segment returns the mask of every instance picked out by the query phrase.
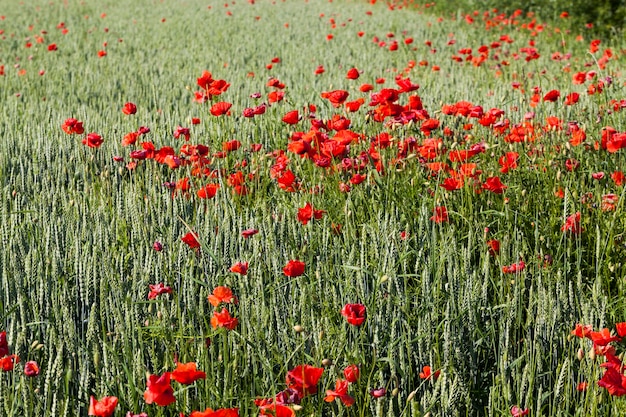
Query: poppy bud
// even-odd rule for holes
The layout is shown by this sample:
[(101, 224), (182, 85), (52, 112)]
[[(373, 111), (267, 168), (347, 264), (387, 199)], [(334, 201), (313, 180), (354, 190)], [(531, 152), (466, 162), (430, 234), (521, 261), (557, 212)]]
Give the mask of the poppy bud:
[(380, 387), (382, 388), (374, 389), (370, 390), (370, 395), (375, 398), (380, 398), (385, 396), (386, 394), (386, 390), (384, 387)]
[(580, 361), (582, 361), (584, 357), (584, 350), (581, 348), (580, 347), (577, 353), (577, 359)]
[(163, 247), (162, 243), (158, 241), (155, 241), (153, 245), (153, 249), (158, 252), (162, 251)]
[(300, 333), (304, 331), (304, 328), (300, 325), (297, 325), (293, 326), (293, 328), (296, 333)]
[(332, 365), (333, 364), (331, 359), (326, 358), (322, 360), (322, 364), (324, 367), (328, 367)]

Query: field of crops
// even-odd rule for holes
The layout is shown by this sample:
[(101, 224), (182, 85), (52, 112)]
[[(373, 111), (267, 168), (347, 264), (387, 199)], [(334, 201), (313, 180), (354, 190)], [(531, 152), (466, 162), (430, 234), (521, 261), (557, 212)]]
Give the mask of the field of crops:
[(626, 157), (626, 41), (596, 37), (592, 26), (569, 27), (567, 13), (549, 24), (524, 13), (435, 11), (429, 4), (304, 0), (180, 0), (37, 0), (18, 2), (3, 0), (0, 11), (0, 416), (469, 416), (601, 416), (626, 414), (626, 377), (622, 363), (626, 332), (626, 219), (624, 212)]

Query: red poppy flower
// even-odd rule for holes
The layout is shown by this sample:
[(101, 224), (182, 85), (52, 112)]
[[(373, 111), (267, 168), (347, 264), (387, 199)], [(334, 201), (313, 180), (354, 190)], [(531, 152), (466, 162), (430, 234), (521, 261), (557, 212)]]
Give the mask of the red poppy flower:
[(171, 373), (166, 372), (162, 375), (150, 375), (148, 378), (146, 391), (144, 393), (144, 399), (147, 404), (155, 404), (159, 406), (166, 406), (176, 401), (176, 399), (173, 394), (173, 390), (170, 384)]
[(202, 371), (197, 370), (197, 364), (194, 362), (190, 362), (188, 363), (177, 363), (177, 367), (171, 373), (171, 378), (180, 383), (187, 385), (191, 384), (197, 380), (206, 378), (206, 373)]
[(214, 311), (213, 315), (211, 319), (211, 326), (215, 329), (219, 327), (226, 328), (228, 330), (232, 330), (236, 328), (238, 324), (238, 319), (231, 316), (229, 312), (226, 308), (223, 308), (221, 312)]
[(321, 97), (330, 101), (332, 105), (336, 108), (342, 105), (350, 94), (344, 90), (336, 90), (328, 92), (322, 92)]
[(20, 359), (19, 356), (15, 355), (16, 354), (12, 354), (0, 358), (0, 369), (1, 369), (6, 372), (12, 371), (14, 368), (15, 364), (19, 363)]
[(235, 151), (241, 147), (241, 142), (238, 140), (234, 139), (234, 140), (223, 142), (222, 147), (223, 151), (232, 152), (230, 151)]
[(567, 95), (564, 104), (568, 106), (571, 105), (575, 104), (579, 101), (579, 97), (580, 97), (579, 93), (574, 92)]
[(362, 84), (359, 88), (359, 91), (364, 92), (368, 92), (373, 90), (374, 89), (373, 85), (365, 83), (366, 84)]
[(215, 197), (220, 187), (220, 184), (215, 184), (211, 183), (201, 188), (197, 191), (197, 196), (202, 199), (210, 199)]
[(544, 103), (546, 101), (555, 102), (560, 96), (560, 92), (557, 90), (552, 90), (550, 91), (544, 95), (543, 99)]
[(162, 283), (160, 283), (153, 285), (154, 284), (149, 284), (150, 291), (148, 295), (148, 299), (154, 299), (159, 295), (163, 294), (172, 293), (173, 291), (172, 287), (166, 286)]
[(507, 187), (503, 184), (502, 183), (499, 177), (490, 177), (486, 179), (485, 183), (482, 184), (482, 189), (488, 190), (496, 194), (502, 194)]
[(352, 383), (356, 383), (358, 380), (360, 376), (360, 371), (358, 366), (353, 364), (352, 365), (348, 365), (343, 371), (344, 376), (348, 382)]
[(88, 411), (88, 416), (107, 417), (112, 416), (118, 403), (118, 398), (113, 396), (109, 396), (101, 398), (100, 400), (96, 400), (94, 396), (90, 396), (90, 403)]
[(334, 390), (326, 390), (326, 396), (323, 400), (327, 402), (331, 402), (335, 400), (335, 398), (339, 398), (343, 404), (347, 407), (349, 407), (355, 403), (355, 399), (348, 394), (348, 390), (349, 382), (346, 380), (338, 379)]
[(350, 68), (352, 69), (348, 70), (346, 77), (348, 79), (354, 80), (359, 78), (360, 74), (357, 68)]
[(268, 94), (268, 101), (271, 105), (271, 103), (275, 103), (283, 100), (284, 98), (284, 91), (273, 91)]
[(219, 306), (220, 303), (237, 303), (238, 301), (236, 297), (233, 294), (231, 289), (227, 287), (223, 286), (217, 286), (213, 291), (213, 293), (208, 296), (208, 301), (215, 307)]
[(386, 390), (384, 387), (380, 387), (382, 388), (374, 389), (370, 390), (370, 395), (374, 398), (380, 398), (385, 396), (386, 394)]
[(346, 319), (348, 323), (354, 326), (361, 326), (364, 322), (366, 318), (366, 307), (362, 304), (347, 304), (342, 308), (341, 313)]
[(248, 262), (236, 262), (229, 270), (230, 272), (237, 273), (241, 275), (246, 275), (248, 270)]
[(617, 336), (613, 336), (608, 328), (605, 328), (597, 332), (594, 331), (590, 332), (589, 337), (593, 342), (595, 346), (605, 346), (613, 342), (617, 342), (621, 341), (621, 337)]
[(315, 394), (317, 391), (317, 385), (323, 373), (324, 369), (322, 368), (318, 368), (308, 365), (299, 365), (287, 372), (286, 381), (288, 387), (296, 390), (301, 397), (311, 394)]
[(241, 233), (244, 238), (246, 238), (246, 239), (251, 237), (259, 232), (257, 229), (254, 229), (250, 228), (252, 229), (247, 229), (243, 231)]
[(430, 220), (436, 223), (441, 223), (448, 222), (449, 219), (447, 210), (445, 206), (436, 206), (433, 210), (433, 216), (430, 217)]
[(299, 208), (297, 216), (298, 220), (304, 225), (314, 218), (317, 220), (321, 219), (325, 211), (323, 210), (314, 210), (310, 203), (307, 202), (305, 207)]
[(188, 245), (191, 249), (199, 248), (200, 247), (200, 243), (197, 238), (197, 234), (193, 232), (189, 232), (181, 238), (181, 241)]
[(568, 217), (560, 230), (566, 233), (571, 233), (574, 235), (580, 234), (583, 230), (581, 227), (580, 222), (581, 212), (576, 212)]
[(346, 110), (349, 112), (357, 112), (363, 103), (364, 105), (365, 99), (361, 97), (356, 100), (348, 102), (345, 103)]
[(300, 116), (298, 110), (294, 110), (285, 114), (285, 115), (282, 119), (283, 122), (291, 125), (296, 124), (300, 121)]
[(525, 262), (521, 260), (517, 263), (515, 263), (507, 266), (503, 266), (502, 268), (502, 272), (506, 274), (514, 274), (520, 272), (525, 268)]
[(210, 112), (213, 116), (230, 115), (229, 111), (232, 106), (232, 104), (227, 102), (220, 102), (213, 104), (210, 110)]
[(297, 277), (303, 275), (305, 270), (305, 263), (301, 261), (297, 260), (290, 260), (283, 269), (284, 274), (289, 277)]
[(101, 136), (96, 133), (90, 133), (82, 140), (82, 144), (91, 148), (96, 148), (100, 147), (103, 142), (103, 140)]
[(35, 361), (29, 361), (25, 363), (24, 368), (24, 374), (28, 377), (34, 377), (38, 375), (39, 375), (40, 371), (39, 364)]
[(530, 414), (529, 413), (529, 409), (521, 409), (519, 406), (515, 405), (511, 407), (510, 412), (513, 417), (519, 417)]
[(133, 115), (136, 113), (137, 109), (136, 105), (135, 104), (131, 102), (126, 102), (128, 103), (125, 103), (122, 109), (122, 112), (127, 115)]
[(622, 186), (624, 183), (626, 179), (626, 176), (620, 171), (616, 171), (611, 174), (611, 177), (614, 182), (616, 186)]
[(271, 399), (261, 399), (259, 400), (255, 400), (255, 404), (259, 407), (259, 416), (284, 417), (296, 417), (295, 411), (291, 408), (285, 405), (276, 403)]
[(419, 378), (428, 380), (432, 378), (437, 379), (439, 376), (441, 371), (439, 370), (438, 370), (433, 373), (432, 374), (431, 367), (427, 365), (423, 367), (422, 372), (419, 373)]
[(49, 44), (47, 48), (49, 52), (50, 51), (57, 51), (57, 49), (58, 49), (56, 44), (54, 43), (50, 44)]
[[(239, 417), (239, 409), (237, 408), (212, 410), (211, 408), (207, 408), (204, 412), (197, 411), (193, 411), (188, 417)], [(182, 412), (181, 415), (182, 417)]]
[(623, 373), (618, 370), (614, 368), (607, 368), (601, 379), (596, 383), (601, 387), (606, 388), (610, 395), (615, 396), (621, 396), (626, 395), (626, 377)]
[(181, 126), (177, 126), (173, 133), (174, 138), (178, 139), (181, 136), (185, 137), (185, 141), (189, 141), (190, 137), (190, 132), (189, 128), (185, 128)]
[(4, 332), (0, 332), (0, 358), (9, 355), (9, 349), (7, 340), (6, 335), (6, 331), (2, 331)]
[(517, 168), (517, 162), (519, 158), (519, 154), (516, 152), (508, 152), (504, 155), (499, 158), (498, 162), (501, 167), (500, 172), (503, 173), (508, 173), (508, 171)]
[(62, 127), (63, 131), (68, 134), (80, 134), (84, 133), (83, 122), (79, 121), (73, 118), (69, 118), (64, 121), (64, 122), (61, 127)]
[(570, 334), (576, 336), (580, 338), (590, 338), (590, 335), (594, 328), (590, 325), (582, 325), (578, 323), (577, 323), (574, 330), (572, 330)]

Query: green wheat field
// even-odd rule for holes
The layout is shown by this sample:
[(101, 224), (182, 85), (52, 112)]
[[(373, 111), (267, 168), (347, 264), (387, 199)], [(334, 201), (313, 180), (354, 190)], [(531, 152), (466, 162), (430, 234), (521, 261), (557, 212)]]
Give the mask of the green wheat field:
[(622, 363), (626, 331), (626, 217), (624, 213), (626, 156), (626, 45), (623, 36), (597, 37), (590, 25), (571, 25), (566, 14), (544, 21), (532, 14), (484, 9), (461, 12), (450, 6), (408, 2), (293, 0), (159, 0), (0, 0), (0, 416), (276, 416), (616, 416), (626, 413), (626, 377)]

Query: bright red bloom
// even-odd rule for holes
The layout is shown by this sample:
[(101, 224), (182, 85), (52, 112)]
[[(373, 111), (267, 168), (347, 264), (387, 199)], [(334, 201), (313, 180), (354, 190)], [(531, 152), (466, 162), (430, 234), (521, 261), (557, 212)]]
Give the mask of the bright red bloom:
[(213, 291), (213, 293), (208, 296), (208, 301), (215, 307), (219, 306), (220, 303), (237, 303), (238, 301), (236, 297), (233, 294), (231, 289), (227, 287), (223, 286), (217, 286)]
[(24, 368), (24, 374), (28, 377), (34, 377), (38, 375), (39, 375), (40, 371), (39, 364), (35, 361), (29, 361), (25, 363)]
[(286, 378), (287, 386), (296, 390), (301, 397), (311, 394), (315, 394), (317, 391), (317, 385), (323, 373), (324, 369), (322, 368), (318, 368), (308, 365), (298, 365), (298, 366), (288, 371)]
[(430, 217), (430, 220), (436, 223), (441, 223), (448, 222), (449, 219), (447, 210), (445, 206), (436, 206), (433, 210), (433, 216)]
[(489, 249), (489, 251), (490, 255), (494, 256), (498, 254), (499, 254), (500, 248), (500, 244), (499, 240), (493, 239), (490, 240), (486, 242)]
[(247, 239), (256, 234), (259, 232), (257, 229), (247, 229), (241, 232), (242, 236)]
[(369, 84), (365, 83), (367, 84), (362, 84), (359, 88), (360, 91), (363, 92), (368, 92), (373, 90), (374, 89), (373, 85)]
[(360, 371), (358, 366), (353, 364), (352, 365), (348, 365), (343, 371), (344, 376), (348, 382), (353, 383), (357, 382), (360, 376)]
[(63, 131), (68, 134), (80, 134), (84, 133), (83, 122), (79, 121), (73, 118), (69, 118), (64, 121), (64, 122), (61, 127), (62, 127)]
[(241, 275), (246, 275), (248, 270), (248, 262), (238, 262), (229, 268), (230, 272), (237, 273)]
[(296, 417), (295, 411), (291, 408), (285, 405), (275, 403), (271, 398), (269, 401), (266, 399), (262, 399), (260, 400), (255, 400), (255, 404), (259, 407), (260, 416), (283, 417)]
[(336, 90), (328, 92), (321, 92), (321, 98), (328, 99), (335, 108), (340, 107), (346, 100), (349, 95), (348, 91), (342, 90)]
[(581, 227), (580, 222), (581, 212), (577, 212), (569, 216), (560, 230), (566, 233), (569, 232), (575, 235), (580, 234), (583, 230)]
[(136, 113), (137, 109), (136, 105), (135, 104), (131, 102), (126, 102), (128, 103), (125, 103), (122, 109), (122, 112), (127, 115), (133, 115)]
[(618, 334), (618, 336), (622, 337), (626, 336), (626, 322), (615, 323), (616, 330)]
[(91, 148), (96, 148), (100, 147), (103, 142), (103, 140), (101, 136), (96, 133), (90, 133), (82, 140), (82, 144)]
[(202, 199), (210, 199), (215, 197), (220, 187), (220, 184), (217, 184), (212, 183), (208, 184), (204, 187), (200, 188), (197, 192), (197, 196)]
[(238, 319), (231, 316), (229, 312), (226, 308), (223, 308), (221, 312), (214, 311), (213, 315), (211, 319), (211, 326), (215, 329), (219, 327), (226, 328), (228, 330), (232, 330), (236, 328), (238, 324)]
[(514, 274), (522, 271), (525, 267), (525, 263), (521, 260), (517, 263), (515, 263), (507, 266), (503, 266), (502, 268), (502, 272), (506, 274)]
[(298, 110), (294, 110), (285, 114), (285, 115), (282, 119), (283, 122), (291, 125), (296, 124), (300, 121), (300, 116)]
[(174, 138), (178, 139), (181, 136), (185, 137), (185, 141), (189, 141), (190, 137), (190, 132), (189, 128), (185, 128), (181, 126), (177, 126), (173, 133)]
[(11, 371), (14, 369), (14, 365), (20, 362), (20, 357), (14, 354), (12, 354), (0, 358), (0, 368), (1, 370), (6, 372)]
[(366, 307), (362, 304), (345, 304), (341, 311), (341, 315), (345, 317), (348, 323), (354, 326), (361, 326), (364, 322), (366, 318)]
[(614, 182), (616, 186), (622, 186), (624, 183), (626, 179), (626, 176), (620, 171), (616, 171), (611, 174), (611, 177)]
[(137, 132), (131, 132), (127, 134), (126, 134), (122, 140), (121, 145), (125, 147), (126, 146), (134, 145), (139, 137), (141, 135)]
[(419, 373), (419, 378), (428, 380), (432, 378), (437, 379), (439, 376), (441, 371), (439, 370), (438, 370), (433, 373), (432, 374), (431, 367), (427, 365), (423, 367), (422, 372)]
[(590, 338), (590, 335), (594, 328), (590, 325), (582, 325), (578, 323), (577, 323), (574, 330), (572, 330), (570, 334), (576, 336), (580, 338)]
[(191, 249), (195, 249), (200, 247), (200, 243), (197, 238), (197, 234), (193, 232), (189, 232), (181, 238), (181, 241), (188, 245)]
[(9, 355), (9, 351), (8, 344), (6, 336), (6, 331), (2, 331), (4, 332), (0, 332), (0, 358)]
[(159, 295), (173, 292), (172, 288), (168, 286), (166, 286), (162, 283), (157, 283), (159, 284), (149, 284), (150, 291), (148, 295), (148, 299), (154, 299)]
[(502, 194), (507, 187), (503, 184), (502, 183), (499, 177), (489, 177), (489, 179), (488, 177), (483, 185), (482, 183), (482, 188), (486, 190), (488, 190), (496, 194)]
[(529, 409), (521, 409), (519, 406), (515, 405), (511, 407), (510, 411), (512, 416), (515, 417), (519, 417), (530, 414), (529, 413)]
[(550, 90), (543, 98), (544, 103), (546, 101), (555, 102), (560, 96), (560, 92), (557, 90)]
[(303, 275), (305, 270), (305, 263), (301, 261), (297, 260), (290, 260), (283, 269), (284, 274), (289, 277), (297, 277)]
[(149, 375), (147, 383), (147, 388), (144, 394), (144, 399), (147, 404), (155, 404), (161, 406), (166, 406), (176, 401), (176, 399), (173, 394), (173, 390), (170, 384), (171, 373), (166, 372), (162, 375)]
[(191, 384), (197, 380), (206, 378), (206, 373), (202, 371), (197, 370), (197, 364), (194, 362), (190, 362), (188, 363), (177, 363), (177, 367), (171, 373), (171, 378), (179, 383), (187, 385)]
[(321, 219), (325, 211), (323, 210), (314, 210), (310, 203), (307, 202), (305, 207), (299, 208), (297, 216), (298, 220), (304, 225), (314, 218), (317, 220)]
[(612, 336), (610, 331), (607, 327), (597, 332), (594, 331), (590, 332), (589, 338), (594, 342), (594, 346), (605, 346), (612, 342), (617, 341), (617, 342), (621, 341), (621, 337), (617, 336)]
[(354, 80), (359, 78), (360, 74), (357, 68), (350, 68), (352, 69), (348, 70), (346, 77), (348, 79)]
[(232, 103), (224, 102), (220, 102), (213, 104), (210, 110), (211, 114), (214, 116), (229, 115), (230, 108), (232, 107)]
[(188, 417), (239, 417), (239, 409), (237, 408), (212, 410), (211, 408), (207, 408), (204, 412), (197, 411), (193, 411)]
[(499, 158), (498, 162), (501, 167), (500, 172), (503, 173), (508, 173), (508, 171), (517, 168), (517, 162), (519, 158), (519, 154), (516, 152), (507, 152), (505, 155)]
[(338, 379), (334, 390), (326, 390), (326, 396), (323, 400), (327, 402), (331, 402), (335, 400), (335, 398), (339, 398), (346, 407), (349, 407), (355, 403), (355, 399), (347, 394), (349, 383), (347, 380)]
[(118, 403), (118, 398), (113, 396), (104, 397), (100, 400), (96, 400), (94, 396), (90, 396), (90, 403), (88, 411), (88, 416), (107, 417), (112, 416)]
[(564, 104), (568, 106), (571, 105), (575, 104), (579, 101), (579, 97), (580, 97), (579, 93), (574, 92), (567, 95)]

